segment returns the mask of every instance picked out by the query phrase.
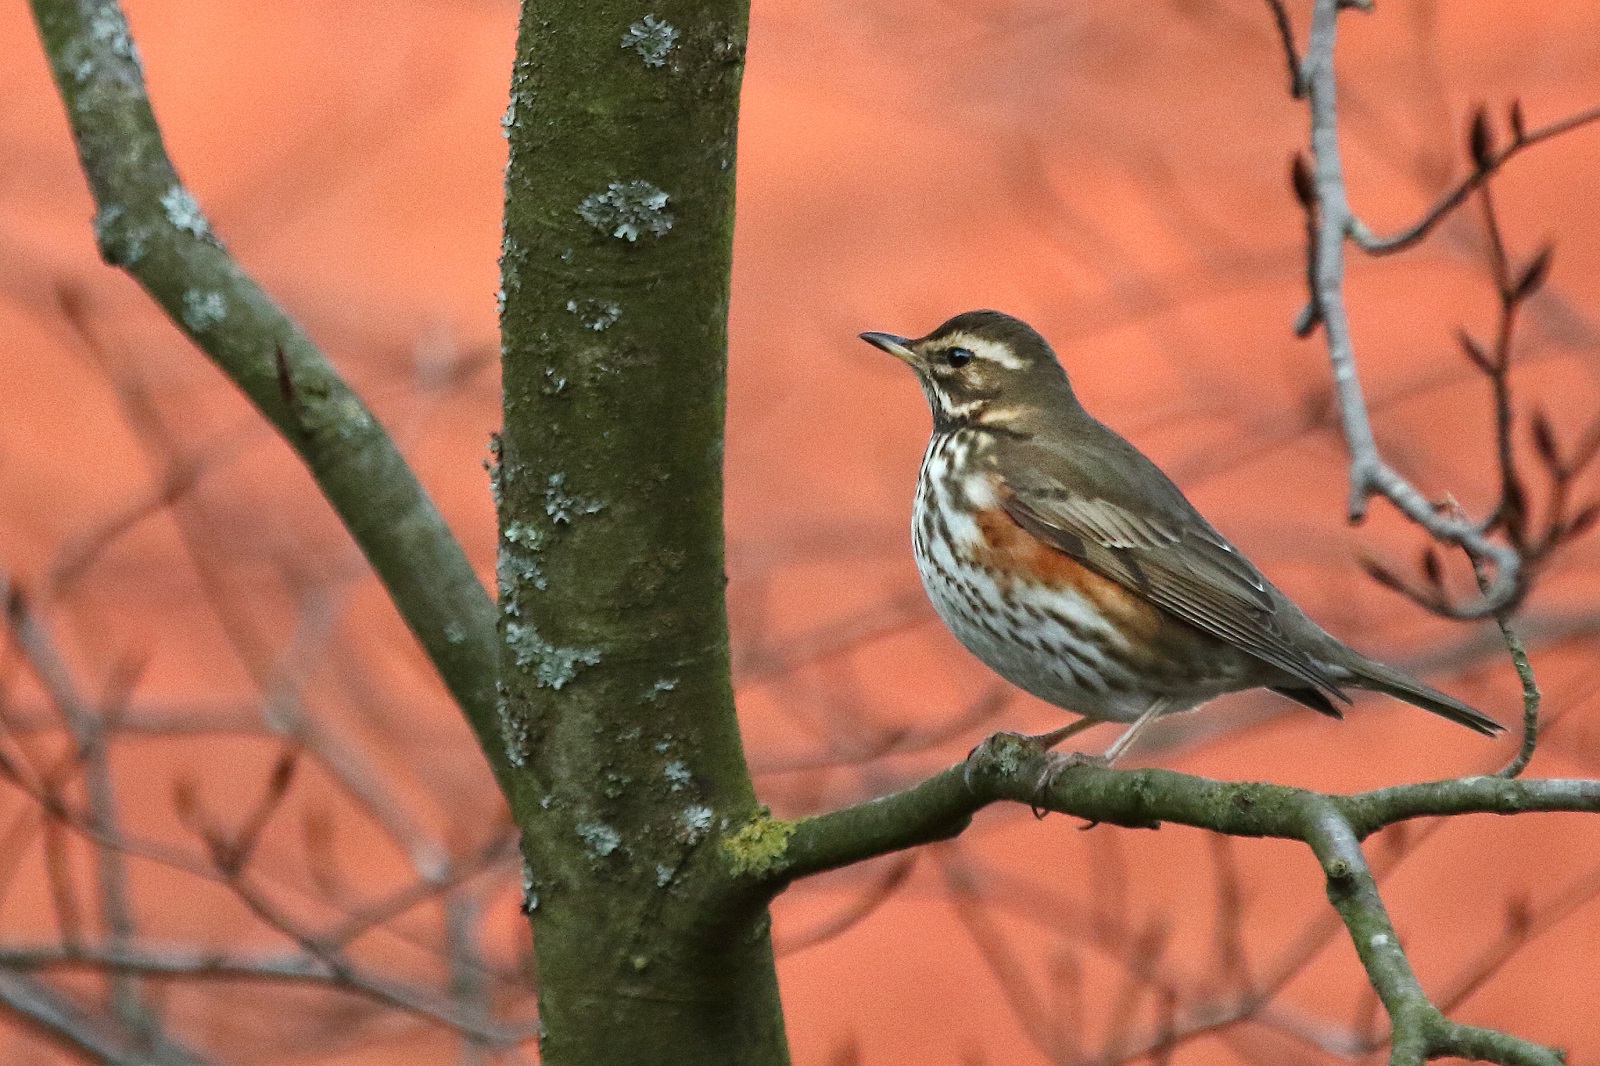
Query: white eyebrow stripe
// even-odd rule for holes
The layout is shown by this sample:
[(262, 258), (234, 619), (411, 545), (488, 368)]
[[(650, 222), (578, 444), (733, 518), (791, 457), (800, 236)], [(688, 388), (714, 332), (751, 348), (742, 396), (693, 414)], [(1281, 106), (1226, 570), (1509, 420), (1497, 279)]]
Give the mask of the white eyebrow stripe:
[(1025, 364), (1004, 344), (991, 340), (960, 335), (955, 346), (966, 348), (973, 352), (974, 356), (995, 363), (1008, 370), (1021, 370)]

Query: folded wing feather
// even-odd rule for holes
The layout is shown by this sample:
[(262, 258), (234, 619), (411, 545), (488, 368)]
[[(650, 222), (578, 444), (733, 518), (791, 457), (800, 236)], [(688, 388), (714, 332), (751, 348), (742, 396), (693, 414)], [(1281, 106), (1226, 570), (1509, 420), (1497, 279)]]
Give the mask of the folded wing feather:
[(1348, 701), (1335, 680), (1310, 655), (1287, 640), (1273, 619), (1278, 606), (1269, 584), (1231, 545), (1208, 527), (1184, 527), (1141, 516), (1111, 501), (1073, 493), (1056, 485), (1020, 488), (1007, 484), (1001, 486), (1001, 503), (1008, 515), (1028, 532), (1108, 578), (1148, 597), (1153, 603), (1186, 622), (1245, 651), (1316, 688)]

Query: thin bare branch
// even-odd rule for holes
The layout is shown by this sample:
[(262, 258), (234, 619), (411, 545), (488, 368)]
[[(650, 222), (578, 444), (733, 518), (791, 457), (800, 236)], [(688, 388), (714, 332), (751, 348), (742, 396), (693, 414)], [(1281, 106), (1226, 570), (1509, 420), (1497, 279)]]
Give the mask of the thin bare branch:
[(1245, 905), (1243, 885), (1232, 840), (1227, 836), (1215, 835), (1208, 842), (1215, 872), (1216, 890), (1216, 916), (1214, 934), (1219, 971), (1218, 976), (1242, 996), (1250, 996), (1252, 983), (1243, 935)]
[(1004, 934), (989, 918), (956, 852), (948, 846), (934, 849), (939, 869), (945, 880), (950, 900), (964, 929), (998, 984), (1011, 1011), (1029, 1040), (1044, 1054), (1048, 1055), (1053, 1051), (1047, 1010), (1024, 965), (1013, 950)]
[[(83, 766), (87, 814), (96, 828), (110, 837), (120, 837), (120, 817), (108, 759), (102, 717), (91, 710), (77, 689), (67, 667), (41, 621), (35, 615), (21, 589), (0, 575), (0, 584), (9, 584), (7, 617), (14, 639), (68, 726), (76, 746), (76, 759)], [(127, 944), (135, 934), (124, 855), (116, 848), (95, 848), (94, 853), (100, 902), (100, 917), (113, 948)], [(132, 1031), (152, 1039), (160, 1027), (155, 1015), (146, 1008), (137, 980), (116, 974), (111, 981), (114, 1008), (118, 1017)]]
[[(1523, 706), (1521, 740), (1514, 756), (1497, 774), (1502, 777), (1515, 779), (1524, 771), (1534, 755), (1539, 737), (1542, 696), (1522, 639), (1513, 627), (1509, 612), (1502, 610), (1495, 613), (1495, 621), (1519, 679)], [(1485, 581), (1479, 567), (1474, 561), (1474, 569), (1481, 583)]]
[(0, 1007), (63, 1049), (90, 1062), (120, 1066), (202, 1066), (207, 1060), (194, 1051), (168, 1037), (158, 1036), (153, 1043), (118, 1029), (105, 1018), (87, 1010), (64, 993), (22, 974), (0, 969)]
[(1297, 100), (1304, 97), (1306, 91), (1302, 75), (1301, 66), (1294, 37), (1293, 27), (1284, 0), (1267, 0), (1287, 63), (1290, 95)]
[(1312, 170), (1317, 196), (1314, 282), (1312, 300), (1324, 330), (1345, 439), (1350, 456), (1349, 512), (1353, 521), (1361, 519), (1371, 496), (1381, 495), (1437, 539), (1461, 545), (1473, 553), (1493, 561), (1496, 579), (1484, 603), (1466, 611), (1476, 617), (1517, 599), (1521, 592), (1516, 551), (1489, 539), (1475, 525), (1440, 515), (1429, 501), (1380, 457), (1358, 374), (1343, 295), (1344, 243), (1353, 219), (1348, 204), (1338, 137), (1334, 50), (1337, 37), (1338, 0), (1318, 0), (1314, 5), (1310, 39), (1303, 67), (1310, 101)]
[(874, 877), (871, 883), (844, 908), (820, 922), (791, 936), (780, 936), (775, 941), (775, 953), (781, 958), (794, 955), (840, 936), (873, 914), (893, 897), (910, 875), (916, 864), (916, 854), (906, 854), (896, 858)]
[[(1417, 222), (1391, 235), (1377, 235), (1352, 215), (1349, 230), (1351, 237), (1365, 251), (1375, 254), (1388, 254), (1405, 250), (1424, 239), (1490, 177), (1523, 150), (1600, 120), (1600, 105), (1519, 135), (1514, 127), (1512, 140), (1504, 147), (1492, 151), (1474, 167), (1474, 171), (1439, 198)], [(1520, 104), (1514, 104), (1516, 114), (1520, 114)]]
[(168, 945), (158, 950), (85, 946), (75, 950), (51, 948), (0, 948), (0, 976), (7, 971), (72, 969), (208, 980), (241, 980), (314, 985), (354, 994), (469, 1034), (489, 1045), (502, 1046), (528, 1041), (536, 1034), (531, 1027), (503, 1027), (465, 1016), (455, 1006), (409, 986), (366, 973), (343, 960), (332, 960), (315, 955), (249, 956), (199, 953)]

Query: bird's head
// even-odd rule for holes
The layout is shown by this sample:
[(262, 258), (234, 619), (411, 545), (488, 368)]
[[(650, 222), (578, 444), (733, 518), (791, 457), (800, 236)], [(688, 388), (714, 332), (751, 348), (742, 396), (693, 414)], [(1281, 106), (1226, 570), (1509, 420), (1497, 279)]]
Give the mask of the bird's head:
[(1017, 318), (992, 310), (976, 310), (956, 316), (922, 338), (910, 339), (889, 333), (865, 332), (861, 338), (905, 362), (916, 372), (932, 410), (936, 432), (966, 425), (999, 425), (1022, 418), (1036, 409), (1075, 403), (1067, 379), (1050, 345), (1037, 331)]

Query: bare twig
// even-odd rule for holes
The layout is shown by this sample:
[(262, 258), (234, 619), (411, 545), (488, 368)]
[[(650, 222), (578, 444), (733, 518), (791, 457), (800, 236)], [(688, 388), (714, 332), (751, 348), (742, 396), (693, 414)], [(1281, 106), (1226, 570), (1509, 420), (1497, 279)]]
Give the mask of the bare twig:
[(331, 960), (314, 954), (253, 957), (198, 953), (171, 946), (156, 950), (95, 948), (87, 946), (75, 950), (10, 948), (0, 950), (0, 976), (8, 969), (21, 971), (59, 969), (95, 970), (142, 975), (212, 980), (242, 980), (314, 985), (354, 994), (469, 1034), (487, 1044), (501, 1046), (528, 1041), (534, 1034), (530, 1027), (501, 1027), (464, 1015), (454, 1006), (403, 984), (371, 975), (341, 959)]
[(1100, 1058), (1107, 1061), (1116, 1061), (1121, 1056), (1125, 1038), (1131, 1032), (1135, 1012), (1148, 993), (1153, 991), (1166, 993), (1160, 997), (1165, 1000), (1173, 994), (1171, 989), (1153, 989), (1152, 975), (1165, 947), (1169, 930), (1160, 915), (1149, 917), (1128, 946), (1125, 972), (1108, 1014), (1106, 1040)]
[(775, 943), (775, 952), (780, 957), (788, 957), (838, 937), (869, 917), (893, 897), (910, 875), (916, 864), (916, 855), (907, 854), (892, 861), (875, 876), (864, 892), (859, 893), (846, 908), (816, 924), (793, 935), (779, 938)]
[(1374, 254), (1387, 254), (1404, 250), (1416, 244), (1427, 236), (1489, 178), (1523, 150), (1600, 120), (1600, 107), (1592, 108), (1530, 131), (1520, 130), (1520, 103), (1512, 103), (1512, 139), (1504, 148), (1492, 149), (1484, 156), (1474, 161), (1474, 169), (1469, 175), (1439, 198), (1417, 222), (1391, 235), (1383, 236), (1372, 233), (1363, 223), (1352, 217), (1349, 234), (1364, 250)]
[[(98, 830), (111, 836), (120, 836), (118, 807), (108, 762), (103, 722), (80, 695), (65, 664), (19, 587), (10, 583), (7, 616), (14, 639), (65, 720), (76, 745), (76, 758), (83, 766), (88, 815)], [(95, 855), (101, 915), (111, 945), (117, 949), (127, 944), (135, 933), (123, 853), (113, 848), (96, 848)], [(111, 982), (116, 1014), (132, 1032), (153, 1038), (158, 1028), (156, 1017), (145, 1008), (137, 979), (115, 974)]]
[[(1495, 519), (1479, 524), (1444, 514), (1380, 456), (1360, 382), (1343, 298), (1344, 246), (1347, 239), (1372, 252), (1394, 251), (1420, 239), (1516, 152), (1600, 118), (1599, 108), (1533, 131), (1524, 130), (1519, 106), (1512, 110), (1513, 140), (1505, 149), (1495, 149), (1487, 118), (1480, 112), (1474, 123), (1470, 146), (1475, 168), (1472, 176), (1450, 193), (1418, 224), (1395, 238), (1377, 238), (1368, 233), (1349, 207), (1340, 153), (1334, 57), (1341, 0), (1316, 0), (1305, 57), (1299, 66), (1309, 100), (1311, 153), (1310, 194), (1300, 194), (1312, 226), (1310, 300), (1295, 326), (1302, 335), (1320, 323), (1324, 329), (1342, 427), (1350, 457), (1350, 519), (1360, 520), (1372, 496), (1382, 496), (1438, 541), (1456, 545), (1492, 566), (1491, 585), (1476, 604), (1452, 605), (1440, 600), (1432, 608), (1451, 617), (1480, 618), (1519, 603), (1529, 582), (1518, 547), (1490, 538)], [(1499, 274), (1502, 292), (1508, 291), (1504, 274)]]
[(926, 729), (912, 730), (885, 730), (866, 742), (835, 742), (824, 752), (801, 757), (752, 759), (752, 773), (758, 776), (785, 774), (811, 770), (861, 765), (878, 759), (930, 750), (989, 723), (1002, 711), (1012, 698), (1012, 691), (1005, 684), (996, 684), (987, 689), (964, 710)]
[(1215, 932), (1216, 954), (1219, 965), (1219, 977), (1245, 998), (1251, 994), (1251, 977), (1243, 941), (1244, 895), (1237, 859), (1231, 838), (1219, 835), (1208, 838), (1215, 871), (1217, 901)]
[[(1497, 772), (1500, 777), (1516, 778), (1524, 771), (1534, 755), (1539, 736), (1542, 695), (1522, 639), (1513, 627), (1509, 611), (1502, 610), (1495, 613), (1495, 621), (1519, 680), (1523, 705), (1521, 742), (1511, 760)], [(1481, 586), (1488, 583), (1479, 563), (1473, 559), (1474, 573)]]
[(1284, 0), (1266, 0), (1274, 20), (1287, 63), (1290, 95), (1296, 99), (1304, 98), (1305, 90), (1300, 61), (1295, 43), (1293, 27)]
[(1024, 966), (1001, 931), (995, 927), (983, 907), (959, 857), (950, 848), (937, 848), (938, 867), (945, 880), (949, 897), (966, 932), (999, 986), (1010, 1009), (1030, 1041), (1045, 1055), (1051, 1052), (1051, 1036), (1045, 1005)]
[(67, 995), (25, 975), (0, 969), (0, 1006), (63, 1049), (94, 1062), (123, 1066), (147, 1066), (152, 1062), (170, 1066), (199, 1066), (207, 1060), (191, 1049), (167, 1037), (158, 1035), (153, 1042), (125, 1031), (84, 1009)]
[(1364, 516), (1368, 500), (1376, 494), (1387, 498), (1407, 517), (1441, 541), (1457, 544), (1494, 564), (1495, 580), (1483, 602), (1463, 609), (1463, 615), (1476, 618), (1515, 601), (1522, 593), (1517, 552), (1488, 538), (1476, 525), (1443, 516), (1421, 493), (1382, 459), (1375, 439), (1358, 374), (1343, 296), (1344, 246), (1353, 219), (1347, 199), (1338, 136), (1334, 52), (1340, 3), (1336, 0), (1316, 0), (1303, 68), (1310, 103), (1312, 166), (1317, 208), (1313, 302), (1324, 330), (1345, 439), (1350, 456), (1349, 514), (1354, 521)]

